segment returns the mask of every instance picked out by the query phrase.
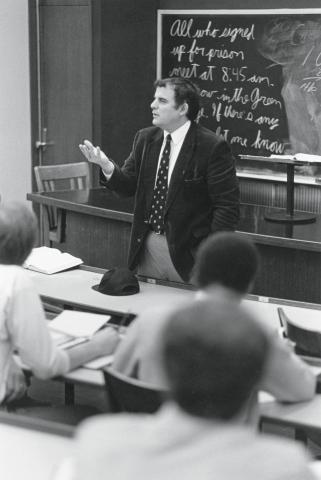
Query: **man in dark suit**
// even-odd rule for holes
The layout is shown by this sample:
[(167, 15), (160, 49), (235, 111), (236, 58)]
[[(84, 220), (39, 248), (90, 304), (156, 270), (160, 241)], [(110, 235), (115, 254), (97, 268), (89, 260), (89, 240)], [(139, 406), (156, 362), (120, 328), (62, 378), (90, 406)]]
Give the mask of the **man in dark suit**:
[(239, 215), (239, 192), (234, 160), (230, 148), (225, 140), (196, 122), (199, 109), (199, 89), (187, 79), (173, 78), (155, 81), (155, 95), (151, 106), (154, 126), (141, 130), (136, 134), (131, 153), (121, 168), (105, 155), (98, 147), (94, 147), (87, 139), (79, 148), (89, 161), (97, 164), (101, 167), (106, 179), (105, 185), (119, 194), (128, 196), (135, 195), (134, 219), (132, 228), (128, 262), (130, 270), (138, 267), (139, 274), (175, 281), (189, 281), (196, 250), (200, 243), (212, 232), (235, 229)]

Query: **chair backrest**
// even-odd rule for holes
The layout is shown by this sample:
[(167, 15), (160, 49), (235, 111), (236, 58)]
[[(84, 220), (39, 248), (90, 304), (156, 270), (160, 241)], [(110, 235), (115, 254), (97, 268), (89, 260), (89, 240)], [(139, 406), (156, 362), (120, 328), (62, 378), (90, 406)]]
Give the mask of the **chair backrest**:
[[(80, 162), (76, 163), (62, 164), (53, 165), (35, 166), (34, 169), (37, 186), (39, 193), (46, 192), (52, 192), (58, 190), (74, 190), (90, 188), (91, 184), (91, 179), (89, 166), (88, 162)], [(57, 210), (53, 207), (45, 206), (45, 210), (47, 215), (49, 230), (48, 234), (50, 243), (53, 242), (61, 242), (63, 239), (62, 222), (62, 218), (57, 219)]]
[(76, 163), (39, 166), (34, 167), (35, 176), (39, 193), (40, 192), (48, 192), (62, 189), (67, 190), (85, 189), (90, 187), (90, 171), (88, 162), (80, 162)]
[(321, 357), (321, 333), (317, 331), (311, 330), (306, 329), (293, 323), (285, 313), (283, 309), (280, 306), (278, 309), (278, 313), (280, 321), (285, 333), (285, 336), (295, 344), (295, 349), (296, 353), (302, 355), (306, 355), (314, 357)]
[(106, 390), (109, 402), (109, 406), (112, 412), (149, 413), (153, 413), (157, 411), (163, 402), (166, 392), (163, 390), (140, 381), (126, 376), (116, 371), (110, 367), (105, 367), (103, 370), (105, 381)]

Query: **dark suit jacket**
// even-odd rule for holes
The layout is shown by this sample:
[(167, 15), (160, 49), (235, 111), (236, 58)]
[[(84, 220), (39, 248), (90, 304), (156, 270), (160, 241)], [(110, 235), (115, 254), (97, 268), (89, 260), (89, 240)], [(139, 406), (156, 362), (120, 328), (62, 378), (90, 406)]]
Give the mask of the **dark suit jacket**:
[[(164, 218), (166, 236), (172, 261), (177, 271), (184, 280), (188, 282), (194, 261), (194, 254), (200, 242), (212, 232), (235, 229), (239, 216), (239, 192), (233, 156), (227, 143), (211, 131), (197, 124), (192, 123), (184, 141), (170, 180)], [(105, 185), (119, 194), (127, 196), (135, 195), (134, 218), (131, 235), (128, 263), (133, 270), (139, 262), (139, 255), (149, 228), (149, 217), (160, 150), (163, 140), (163, 131), (157, 127), (149, 127), (138, 132), (135, 137), (132, 150), (122, 168), (116, 165), (112, 177)]]

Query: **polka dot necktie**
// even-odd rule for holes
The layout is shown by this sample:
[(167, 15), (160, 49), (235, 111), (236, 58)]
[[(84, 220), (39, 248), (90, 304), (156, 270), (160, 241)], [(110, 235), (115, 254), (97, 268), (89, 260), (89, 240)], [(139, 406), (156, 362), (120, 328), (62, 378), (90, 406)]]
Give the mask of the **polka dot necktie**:
[(166, 137), (166, 143), (163, 151), (158, 170), (156, 183), (154, 189), (151, 210), (150, 220), (150, 224), (152, 229), (155, 233), (160, 234), (164, 232), (164, 210), (166, 201), (168, 186), (168, 173), (170, 154), (170, 148), (171, 136), (169, 133)]

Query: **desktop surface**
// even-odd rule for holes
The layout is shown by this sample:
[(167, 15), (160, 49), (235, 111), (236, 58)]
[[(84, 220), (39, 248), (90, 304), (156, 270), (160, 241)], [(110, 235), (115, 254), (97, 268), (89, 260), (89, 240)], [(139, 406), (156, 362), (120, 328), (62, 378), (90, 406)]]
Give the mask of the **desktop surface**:
[(103, 270), (99, 271), (96, 269), (91, 270), (81, 267), (67, 271), (49, 275), (27, 270), (28, 274), (34, 283), (39, 294), (43, 298), (49, 299), (72, 306), (81, 307), (94, 311), (119, 315), (128, 314), (139, 315), (147, 309), (156, 308), (160, 305), (170, 305), (174, 307), (183, 301), (188, 300), (193, 292), (189, 289), (179, 288), (145, 282), (139, 282), (140, 288), (140, 292), (134, 295), (120, 296), (105, 295), (93, 289), (93, 286), (99, 284), (103, 274)]
[(72, 439), (51, 433), (47, 433), (17, 426), (9, 425), (0, 423), (0, 471), (2, 480), (52, 480), (55, 473), (64, 459), (72, 454), (73, 443)]

